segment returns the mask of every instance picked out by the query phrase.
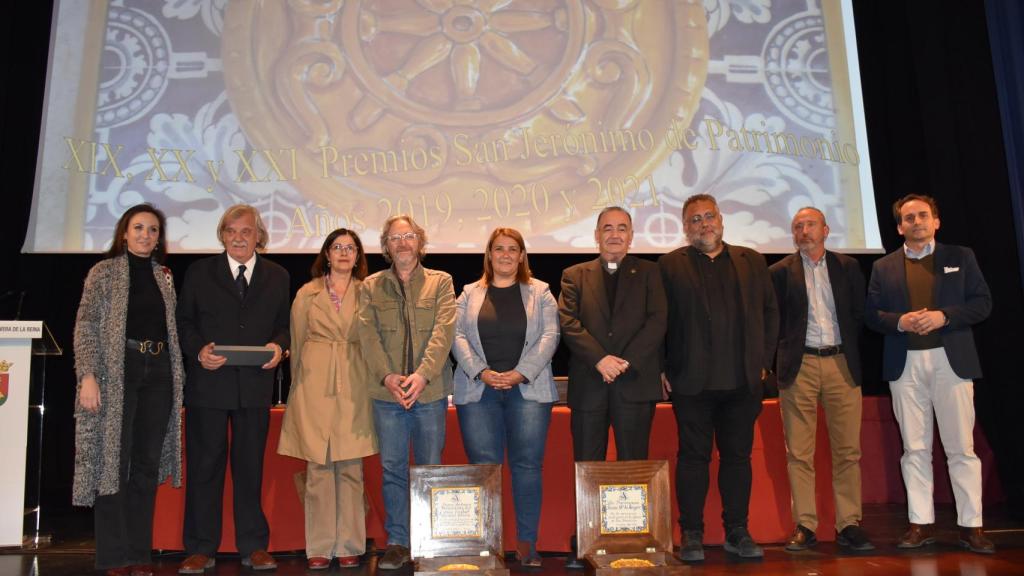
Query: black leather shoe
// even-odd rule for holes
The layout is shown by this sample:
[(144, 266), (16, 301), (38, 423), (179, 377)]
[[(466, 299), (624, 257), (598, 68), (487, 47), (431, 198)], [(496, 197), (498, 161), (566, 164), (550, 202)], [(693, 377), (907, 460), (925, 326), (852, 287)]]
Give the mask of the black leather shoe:
[(584, 568), (584, 564), (578, 557), (578, 545), (575, 533), (571, 538), (570, 545), (571, 550), (566, 559), (565, 568), (567, 569), (580, 570)]
[(728, 532), (724, 546), (725, 550), (742, 558), (763, 558), (763, 550), (753, 539), (746, 527), (738, 527), (732, 529)]
[(876, 548), (871, 542), (862, 528), (857, 525), (849, 525), (842, 529), (837, 535), (837, 544), (842, 547), (855, 551), (870, 551)]
[(680, 559), (685, 563), (702, 562), (705, 558), (702, 541), (704, 532), (696, 530), (688, 530), (683, 532), (683, 540), (680, 547)]
[(815, 532), (803, 526), (798, 524), (793, 533), (787, 541), (785, 546), (785, 550), (790, 551), (802, 551), (814, 546), (818, 543)]

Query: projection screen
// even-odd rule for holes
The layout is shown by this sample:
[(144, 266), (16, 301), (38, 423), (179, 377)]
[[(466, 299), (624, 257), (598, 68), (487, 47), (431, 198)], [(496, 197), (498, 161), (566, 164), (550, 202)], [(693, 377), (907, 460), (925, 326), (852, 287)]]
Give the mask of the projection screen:
[(379, 225), (391, 214), (408, 213), (427, 229), (432, 252), (478, 252), (495, 225), (521, 229), (534, 253), (593, 252), (595, 215), (608, 204), (626, 207), (634, 217), (634, 252), (662, 253), (685, 243), (680, 210), (686, 197), (700, 192), (715, 195), (724, 215), (726, 241), (770, 252), (791, 252), (789, 221), (797, 209), (810, 204), (824, 210), (831, 228), (830, 247), (848, 251), (881, 250), (874, 205), (851, 6), (840, 0), (129, 0), (56, 2), (31, 221), (23, 250), (30, 252), (91, 252), (105, 249), (118, 216), (130, 205), (148, 201), (167, 212), (170, 252), (217, 252), (216, 224), (225, 207), (242, 201), (258, 206), (270, 230), (272, 252), (311, 252), (336, 226), (358, 230), (371, 251), (378, 250)]

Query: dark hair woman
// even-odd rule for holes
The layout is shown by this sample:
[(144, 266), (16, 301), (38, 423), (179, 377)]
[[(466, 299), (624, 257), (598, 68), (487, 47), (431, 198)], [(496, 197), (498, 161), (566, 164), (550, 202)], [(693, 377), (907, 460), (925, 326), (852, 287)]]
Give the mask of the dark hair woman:
[(560, 336), (556, 302), (547, 284), (531, 277), (523, 236), (513, 228), (496, 228), (489, 237), (484, 258), (484, 273), (480, 280), (465, 287), (457, 302), (457, 317), (452, 352), (458, 363), (454, 381), (454, 397), (465, 450), (472, 464), (502, 464), (508, 454), (517, 529), (517, 551), (521, 565), (528, 567), (543, 566), (536, 545), (542, 498), (542, 465), (553, 403), (558, 397), (551, 369), (551, 359), (557, 348)]
[(356, 567), (365, 549), (365, 516), (362, 465), (362, 457), (377, 453), (377, 445), (366, 382), (367, 374), (358, 338), (358, 289), (367, 272), (367, 264), (362, 242), (354, 231), (341, 228), (328, 235), (312, 267), (312, 279), (298, 291), (291, 309), (291, 362), (292, 382), (278, 446), (278, 453), (307, 461), (304, 502), (306, 551), (309, 569), (327, 569), (336, 556), (341, 567)]
[(181, 483), (180, 411), (184, 373), (175, 320), (176, 297), (171, 272), (161, 264), (166, 252), (164, 213), (147, 203), (130, 207), (119, 219), (107, 257), (89, 270), (78, 311), (74, 336), (75, 365), (78, 383), (76, 410), (76, 455), (72, 504), (94, 507), (97, 568), (111, 575), (152, 575), (151, 558), (153, 512), (157, 485), (170, 475), (176, 487)]

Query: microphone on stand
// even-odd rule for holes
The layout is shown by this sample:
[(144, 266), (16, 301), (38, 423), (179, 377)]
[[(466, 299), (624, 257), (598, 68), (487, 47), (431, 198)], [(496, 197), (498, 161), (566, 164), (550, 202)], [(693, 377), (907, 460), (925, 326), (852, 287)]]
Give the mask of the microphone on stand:
[(26, 294), (26, 290), (22, 290), (19, 294), (18, 301), (15, 314), (14, 316), (14, 320), (20, 320), (23, 305)]
[(285, 406), (283, 395), (283, 370), (282, 365), (284, 361), (290, 357), (290, 350), (284, 350), (281, 361), (276, 368), (277, 396), (277, 401), (274, 407), (281, 407)]

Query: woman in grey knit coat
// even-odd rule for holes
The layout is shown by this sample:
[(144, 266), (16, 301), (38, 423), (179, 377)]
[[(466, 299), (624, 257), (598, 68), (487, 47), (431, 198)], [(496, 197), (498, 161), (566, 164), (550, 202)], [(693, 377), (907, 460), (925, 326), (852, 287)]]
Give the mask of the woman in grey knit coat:
[(76, 408), (76, 453), (72, 504), (95, 507), (96, 567), (113, 576), (144, 576), (154, 573), (150, 564), (153, 513), (157, 485), (170, 475), (176, 487), (181, 485), (181, 410), (184, 373), (175, 320), (176, 297), (171, 272), (161, 264), (165, 253), (165, 216), (148, 203), (129, 208), (119, 220), (107, 257), (91, 269), (85, 282), (74, 333), (75, 364), (78, 384)]

